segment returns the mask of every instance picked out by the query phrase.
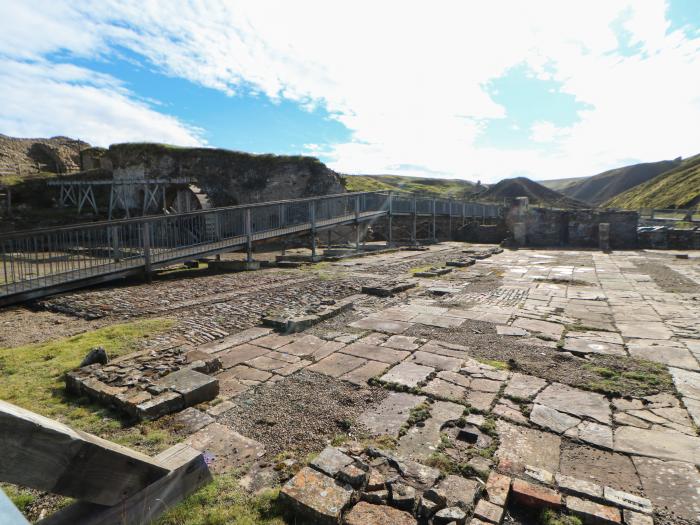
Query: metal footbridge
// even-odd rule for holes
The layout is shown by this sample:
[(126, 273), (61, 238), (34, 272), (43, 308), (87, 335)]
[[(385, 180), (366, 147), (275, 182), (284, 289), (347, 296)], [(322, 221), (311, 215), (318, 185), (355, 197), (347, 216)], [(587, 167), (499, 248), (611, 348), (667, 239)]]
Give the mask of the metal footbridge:
[(152, 270), (184, 261), (246, 248), (250, 258), (253, 242), (303, 234), (311, 234), (313, 254), (316, 249), (316, 232), (354, 224), (358, 243), (361, 224), (387, 217), (390, 243), (392, 217), (413, 216), (412, 240), (415, 241), (415, 224), (418, 217), (432, 217), (434, 226), (437, 217), (448, 217), (452, 220), (495, 219), (503, 213), (502, 206), (381, 192), (363, 192), (217, 208), (173, 215), (163, 215), (87, 223), (72, 226), (21, 231), (0, 235), (0, 306), (16, 303), (140, 273), (149, 275)]

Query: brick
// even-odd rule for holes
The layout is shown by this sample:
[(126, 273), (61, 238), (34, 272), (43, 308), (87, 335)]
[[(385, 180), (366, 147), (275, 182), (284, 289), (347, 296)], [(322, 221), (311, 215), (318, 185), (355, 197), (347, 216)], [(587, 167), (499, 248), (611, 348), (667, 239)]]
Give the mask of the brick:
[(494, 504), (482, 499), (478, 503), (474, 511), (474, 517), (475, 517), (490, 523), (500, 524), (503, 517), (504, 509), (500, 506)]
[(562, 505), (562, 500), (561, 496), (557, 491), (544, 487), (532, 484), (519, 479), (515, 479), (512, 484), (512, 493), (515, 500), (523, 505), (538, 508), (546, 507), (548, 508), (559, 509)]
[(569, 511), (575, 515), (579, 516), (588, 525), (617, 525), (623, 522), (619, 509), (610, 506), (604, 505), (588, 500), (584, 500), (574, 496), (568, 496), (566, 502), (566, 506)]
[(505, 507), (510, 490), (511, 478), (492, 471), (492, 473), (488, 477), (485, 488), (489, 502)]

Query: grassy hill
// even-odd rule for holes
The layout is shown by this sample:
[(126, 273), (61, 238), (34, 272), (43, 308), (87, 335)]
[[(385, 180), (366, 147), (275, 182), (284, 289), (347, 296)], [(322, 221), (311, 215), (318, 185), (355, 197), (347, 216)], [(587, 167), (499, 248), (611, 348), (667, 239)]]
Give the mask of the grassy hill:
[(596, 175), (578, 180), (562, 187), (558, 191), (569, 197), (595, 205), (599, 205), (632, 188), (650, 180), (659, 175), (678, 166), (680, 161), (665, 160), (651, 163), (643, 163), (626, 166), (607, 171)]
[(469, 181), (456, 179), (427, 178), (393, 175), (343, 175), (346, 190), (351, 191), (404, 191), (420, 193), (427, 193), (443, 197), (451, 196), (455, 198), (465, 197), (476, 191), (477, 186)]
[(517, 177), (519, 178), (505, 179), (490, 187), (485, 191), (478, 195), (478, 199), (482, 201), (497, 202), (510, 201), (517, 197), (528, 197), (530, 204), (562, 208), (584, 208), (589, 207), (584, 203), (570, 198), (525, 177)]
[(700, 154), (681, 161), (678, 165), (648, 181), (632, 188), (605, 202), (604, 206), (629, 209), (650, 208), (664, 209), (675, 208), (700, 208)]
[(573, 185), (577, 183), (585, 180), (590, 177), (574, 177), (570, 178), (555, 179), (540, 181), (534, 181), (546, 187), (555, 191), (560, 192), (569, 186)]

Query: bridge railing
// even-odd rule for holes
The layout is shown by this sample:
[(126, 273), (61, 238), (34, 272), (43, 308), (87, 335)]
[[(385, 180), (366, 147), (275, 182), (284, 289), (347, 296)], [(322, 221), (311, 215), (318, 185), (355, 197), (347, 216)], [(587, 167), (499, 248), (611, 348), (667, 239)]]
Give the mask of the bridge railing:
[(297, 233), (354, 220), (363, 220), (391, 212), (395, 214), (438, 215), (493, 218), (500, 214), (499, 206), (390, 194), (384, 192), (346, 193), (345, 194), (220, 208), (173, 215), (153, 216), (113, 221), (105, 221), (58, 228), (23, 231), (0, 235), (0, 305), (4, 296), (57, 286), (74, 281), (131, 272), (142, 267), (148, 271), (152, 265), (164, 265), (171, 261), (221, 252), (258, 240)]

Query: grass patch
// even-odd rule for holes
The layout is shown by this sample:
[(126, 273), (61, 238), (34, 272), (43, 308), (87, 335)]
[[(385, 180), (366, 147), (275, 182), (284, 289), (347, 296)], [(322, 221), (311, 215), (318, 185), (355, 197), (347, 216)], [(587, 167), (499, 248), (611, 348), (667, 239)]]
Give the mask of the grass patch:
[(510, 370), (510, 365), (506, 362), (498, 360), (486, 359), (477, 359), (480, 363), (488, 365), (493, 367), (499, 370)]
[(435, 267), (433, 266), (435, 265), (423, 265), (425, 266), (413, 267), (408, 271), (412, 274), (417, 274), (415, 273), (425, 272)]
[(34, 503), (37, 499), (37, 493), (31, 490), (7, 484), (3, 484), (2, 487), (8, 497), (18, 509), (21, 513), (26, 514), (30, 505)]
[(610, 366), (602, 366), (594, 364), (587, 364), (582, 367), (592, 373), (595, 378), (587, 382), (586, 387), (591, 390), (615, 397), (631, 395), (638, 397), (657, 393), (663, 391), (672, 391), (673, 386), (671, 378), (663, 364), (643, 360), (628, 360), (633, 366), (626, 369)]
[(216, 476), (213, 482), (187, 498), (155, 522), (156, 525), (285, 525), (281, 506), (278, 502), (279, 489), (269, 489), (257, 495), (250, 495), (238, 486), (238, 479), (231, 475)]
[(541, 525), (582, 525), (581, 519), (575, 516), (562, 514), (550, 509), (546, 509), (541, 513), (539, 521)]
[(125, 428), (120, 414), (82, 398), (77, 398), (66, 393), (63, 378), (65, 373), (77, 367), (85, 355), (93, 347), (103, 345), (111, 359), (136, 350), (140, 341), (170, 328), (175, 322), (167, 319), (152, 319), (111, 326), (59, 340), (13, 348), (0, 348), (0, 399), (62, 422), (70, 426), (150, 453), (163, 449), (173, 441), (170, 435), (158, 422), (143, 423), (133, 428)]

